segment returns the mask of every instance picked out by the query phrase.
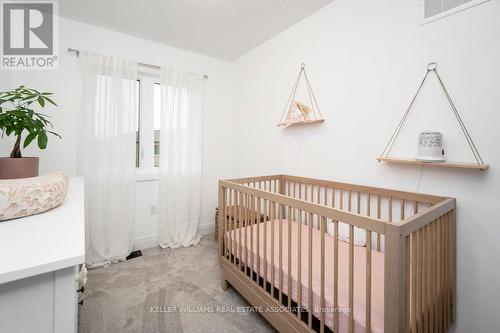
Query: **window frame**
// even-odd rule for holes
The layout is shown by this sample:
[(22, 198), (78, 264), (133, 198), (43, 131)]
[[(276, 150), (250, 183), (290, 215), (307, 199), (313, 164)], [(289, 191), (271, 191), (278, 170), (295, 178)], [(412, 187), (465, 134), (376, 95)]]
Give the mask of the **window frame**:
[(138, 126), (139, 132), (139, 165), (136, 169), (136, 181), (145, 181), (158, 180), (160, 175), (159, 167), (154, 167), (154, 85), (160, 81), (160, 77), (159, 70), (146, 68), (148, 69), (140, 69), (138, 72), (139, 90), (139, 117), (138, 115), (139, 122)]

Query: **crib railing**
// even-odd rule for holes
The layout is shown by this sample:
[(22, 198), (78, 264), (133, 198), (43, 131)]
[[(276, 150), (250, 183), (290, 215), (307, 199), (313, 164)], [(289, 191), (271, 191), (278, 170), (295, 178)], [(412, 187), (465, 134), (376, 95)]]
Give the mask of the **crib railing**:
[(409, 218), (402, 223), (399, 230), (403, 242), (404, 252), (403, 268), (405, 279), (404, 295), (405, 305), (405, 331), (418, 332), (447, 332), (454, 321), (453, 315), (455, 274), (455, 214), (454, 207), (455, 203), (453, 199), (447, 199), (432, 207), (427, 214), (421, 213)]
[[(454, 199), (285, 175), (245, 178), (219, 182), (219, 245), (225, 285), (229, 280), (254, 306), (279, 307), (281, 311), (263, 311), (263, 315), (280, 331), (324, 332), (329, 331), (338, 332), (344, 327), (349, 333), (354, 331), (354, 232), (357, 227), (366, 232), (364, 328), (366, 333), (372, 330), (372, 250), (384, 251), (384, 332), (416, 332), (447, 331), (453, 321), (454, 261)], [(348, 227), (348, 313), (347, 324), (339, 319), (339, 229), (341, 225)], [(331, 293), (326, 294), (325, 282), (325, 262), (332, 257), (334, 263)], [(313, 263), (319, 257), (319, 300), (313, 300), (313, 271), (318, 269)], [(334, 253), (325, 253), (325, 240), (329, 224), (333, 230)], [(302, 228), (298, 226), (296, 234), (292, 237), (292, 221), (305, 226), (307, 235), (302, 235)], [(319, 256), (313, 243), (313, 230), (319, 231)], [(293, 273), (296, 277), (296, 299), (292, 299)], [(291, 272), (293, 255), (297, 260), (296, 272)], [(303, 254), (303, 237), (307, 240), (308, 247)], [(327, 300), (334, 309), (325, 309)], [(327, 322), (326, 311), (333, 311)], [(279, 221), (277, 229), (273, 221)], [(297, 253), (291, 253), (294, 246)]]

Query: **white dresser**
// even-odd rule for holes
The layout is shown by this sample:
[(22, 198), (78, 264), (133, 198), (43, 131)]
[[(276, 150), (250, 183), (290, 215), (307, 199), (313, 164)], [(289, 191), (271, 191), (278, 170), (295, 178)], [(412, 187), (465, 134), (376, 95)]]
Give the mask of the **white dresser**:
[(82, 178), (70, 178), (68, 194), (64, 204), (45, 213), (9, 221), (0, 222), (0, 332), (21, 333), (69, 333), (77, 331), (77, 321), (78, 299), (75, 280), (79, 265), (83, 263), (85, 256), (84, 191)]

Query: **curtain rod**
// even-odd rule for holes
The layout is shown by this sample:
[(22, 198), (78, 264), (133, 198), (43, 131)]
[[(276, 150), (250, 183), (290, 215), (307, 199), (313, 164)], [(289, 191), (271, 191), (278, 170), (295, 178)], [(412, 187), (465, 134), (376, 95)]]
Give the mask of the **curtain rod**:
[[(66, 50), (70, 53), (74, 53), (78, 58), (80, 53), (80, 50), (75, 49), (71, 48), (69, 48)], [(160, 66), (153, 65), (144, 63), (138, 63), (138, 65), (139, 65), (152, 68), (159, 69), (160, 69)], [(209, 78), (208, 75), (203, 74), (202, 76), (204, 79), (208, 79)]]

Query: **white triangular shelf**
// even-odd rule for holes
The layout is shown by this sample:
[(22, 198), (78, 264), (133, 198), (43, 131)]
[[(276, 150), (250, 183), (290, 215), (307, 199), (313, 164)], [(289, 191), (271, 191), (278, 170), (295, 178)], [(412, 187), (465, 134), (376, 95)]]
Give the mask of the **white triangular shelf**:
[[(325, 119), (321, 113), (305, 69), (305, 64), (302, 63), (296, 80), (293, 86), (292, 91), (288, 99), (284, 110), (280, 118), (280, 120), (277, 126), (283, 128), (294, 126), (309, 124), (321, 123), (325, 121)], [(302, 78), (304, 78), (310, 102), (310, 108), (295, 100), (295, 97), (299, 83)], [(301, 111), (302, 113), (299, 119), (292, 117), (292, 109), (294, 105), (300, 104), (302, 107)]]
[(483, 164), (464, 162), (452, 162), (448, 161), (442, 162), (425, 162), (413, 159), (403, 158), (387, 157), (377, 159), (382, 162), (400, 164), (425, 166), (440, 167), (460, 168), (465, 169), (475, 169), (484, 171), (484, 170), (488, 169), (489, 165), (487, 164)]
[[(477, 149), (470, 135), (443, 82), (437, 71), (437, 63), (430, 63), (427, 67), (427, 71), (417, 91), (410, 104), (391, 137), (384, 150), (377, 160), (382, 162), (411, 165), (426, 166), (446, 167), (467, 169), (486, 170), (489, 166), (483, 162), (482, 158)], [(389, 154), (398, 136), (417, 97), (430, 73), (434, 73), (436, 76), (448, 100), (452, 110), (462, 130), (477, 163), (459, 162), (426, 162), (413, 159), (393, 157), (389, 156)]]
[(310, 124), (321, 123), (325, 121), (325, 119), (321, 119), (309, 120), (305, 119), (307, 120), (304, 120), (296, 122), (288, 122), (280, 123), (276, 126), (280, 127), (284, 127), (285, 128), (293, 126)]

